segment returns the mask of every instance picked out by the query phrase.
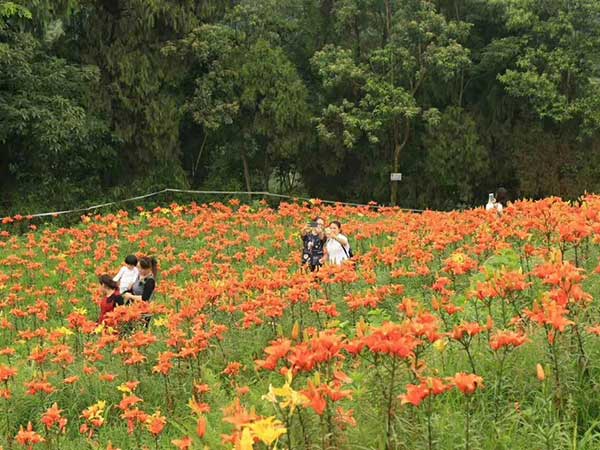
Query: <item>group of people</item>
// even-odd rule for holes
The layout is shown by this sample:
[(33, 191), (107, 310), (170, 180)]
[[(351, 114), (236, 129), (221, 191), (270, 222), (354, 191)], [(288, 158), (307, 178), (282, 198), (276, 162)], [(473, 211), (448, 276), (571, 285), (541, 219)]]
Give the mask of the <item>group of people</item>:
[(339, 221), (333, 221), (326, 227), (323, 219), (317, 216), (306, 226), (302, 229), (300, 234), (303, 242), (302, 259), (302, 266), (313, 272), (319, 269), (325, 263), (339, 265), (353, 256), (348, 238), (342, 232), (342, 227)]
[[(117, 306), (130, 304), (135, 302), (151, 300), (156, 289), (157, 263), (155, 257), (143, 257), (138, 259), (135, 255), (128, 255), (116, 276), (104, 274), (99, 277), (99, 281), (103, 296), (99, 304), (100, 310), (98, 324), (104, 323), (108, 314), (114, 310)], [(341, 222), (333, 221), (326, 227), (323, 218), (317, 217), (301, 230), (303, 244), (302, 265), (312, 272), (316, 271), (325, 263), (339, 265), (353, 256), (348, 238), (341, 231)]]
[[(104, 322), (108, 313), (114, 310), (116, 306), (139, 301), (150, 301), (152, 297), (156, 286), (157, 262), (154, 257), (143, 257), (139, 259), (134, 255), (128, 255), (125, 259), (125, 263), (114, 278), (107, 274), (100, 276), (99, 281), (105, 296), (100, 303), (100, 316), (98, 320), (99, 324)], [(353, 256), (348, 237), (342, 234), (342, 225), (338, 220), (332, 221), (327, 227), (322, 217), (315, 217), (310, 223), (303, 227), (300, 233), (303, 244), (301, 266), (312, 272), (317, 271), (325, 264), (340, 265)], [(486, 207), (486, 211), (495, 211), (500, 217), (507, 202), (507, 190), (500, 188), (495, 196), (490, 194)]]
[(107, 274), (100, 275), (99, 280), (102, 291), (105, 296), (100, 303), (100, 316), (98, 320), (99, 324), (103, 323), (106, 319), (107, 314), (111, 312), (119, 305), (130, 304), (137, 301), (150, 301), (153, 296), (156, 287), (157, 267), (157, 260), (153, 257), (143, 257), (138, 259), (135, 255), (128, 255), (125, 259), (125, 263), (114, 278)]
[[(303, 227), (300, 233), (302, 239), (303, 245), (301, 265), (312, 272), (316, 271), (326, 263), (339, 265), (353, 256), (348, 238), (342, 232), (340, 221), (332, 221), (326, 228), (324, 220), (320, 217), (315, 217), (309, 224)], [(488, 202), (486, 206), (486, 211), (494, 211), (498, 216), (502, 216), (504, 208), (508, 205), (508, 193), (506, 189), (501, 187), (497, 191), (495, 195), (493, 193), (489, 194)]]

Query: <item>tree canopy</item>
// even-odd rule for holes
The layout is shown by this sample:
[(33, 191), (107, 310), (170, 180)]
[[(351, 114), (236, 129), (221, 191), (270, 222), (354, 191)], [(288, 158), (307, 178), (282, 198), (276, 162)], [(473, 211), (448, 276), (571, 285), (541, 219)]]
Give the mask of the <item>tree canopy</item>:
[[(0, 209), (7, 211), (52, 205), (60, 207), (166, 187), (180, 187), (264, 190), (332, 199), (445, 209), (481, 204), (498, 186), (505, 186), (513, 198), (555, 195), (571, 198), (600, 187), (600, 35), (600, 3), (595, 0), (176, 0), (13, 0), (0, 2)], [(391, 171), (403, 173), (402, 182), (390, 182)]]

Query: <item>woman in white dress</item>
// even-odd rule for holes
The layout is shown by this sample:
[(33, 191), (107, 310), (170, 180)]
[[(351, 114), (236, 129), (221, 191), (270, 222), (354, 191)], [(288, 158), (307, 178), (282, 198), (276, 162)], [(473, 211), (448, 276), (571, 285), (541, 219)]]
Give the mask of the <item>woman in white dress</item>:
[(341, 225), (339, 221), (333, 221), (326, 230), (326, 234), (327, 240), (325, 245), (324, 258), (329, 264), (339, 265), (349, 258), (349, 243), (347, 237), (341, 233)]

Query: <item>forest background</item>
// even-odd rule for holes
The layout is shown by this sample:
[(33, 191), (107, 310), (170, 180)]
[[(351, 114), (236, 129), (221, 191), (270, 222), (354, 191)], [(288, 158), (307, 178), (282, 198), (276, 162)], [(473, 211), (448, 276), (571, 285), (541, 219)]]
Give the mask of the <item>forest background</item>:
[[(512, 198), (556, 195), (572, 199), (585, 192), (600, 192), (600, 3), (596, 0), (43, 0), (0, 1), (0, 213), (22, 213), (116, 199), (167, 187), (239, 190), (257, 190), (349, 201), (370, 201), (418, 208), (447, 209), (482, 204), (499, 185), (507, 188)], [(402, 172), (402, 182), (390, 183), (390, 172)]]

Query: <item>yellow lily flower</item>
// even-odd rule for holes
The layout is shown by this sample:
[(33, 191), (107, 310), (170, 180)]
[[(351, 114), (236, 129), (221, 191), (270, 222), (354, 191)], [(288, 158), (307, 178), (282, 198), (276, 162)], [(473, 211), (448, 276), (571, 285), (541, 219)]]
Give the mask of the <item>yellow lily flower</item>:
[(271, 416), (248, 425), (247, 429), (251, 430), (253, 435), (269, 446), (270, 445), (281, 437), (280, 436), (286, 433), (287, 431), (283, 424), (273, 416)]
[(443, 353), (445, 350), (448, 343), (449, 342), (445, 339), (439, 339), (433, 343), (433, 346), (438, 352)]
[(253, 437), (251, 432), (249, 428), (245, 427), (242, 433), (242, 435), (239, 444), (239, 449), (242, 450), (253, 450)]
[(60, 334), (64, 336), (69, 336), (74, 334), (72, 330), (64, 326), (61, 327), (57, 328), (56, 327), (55, 331)]
[(75, 308), (74, 311), (80, 314), (85, 315), (87, 314), (87, 309), (83, 307), (77, 307), (79, 308)]
[(163, 316), (159, 318), (153, 320), (153, 325), (157, 327), (161, 327), (166, 325), (168, 322), (168, 320), (166, 316)]
[(289, 408), (292, 415), (296, 407), (308, 404), (311, 401), (305, 396), (299, 392), (294, 390), (291, 386), (293, 376), (291, 370), (287, 372), (285, 384), (281, 387), (275, 389), (271, 384), (269, 387), (269, 393), (263, 396), (262, 398), (272, 403), (277, 403), (280, 396), (284, 400), (279, 402), (279, 406), (284, 409)]
[(118, 390), (124, 393), (128, 393), (128, 394), (132, 393), (132, 391), (126, 384), (122, 384), (118, 386), (117, 389)]

